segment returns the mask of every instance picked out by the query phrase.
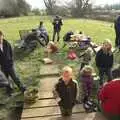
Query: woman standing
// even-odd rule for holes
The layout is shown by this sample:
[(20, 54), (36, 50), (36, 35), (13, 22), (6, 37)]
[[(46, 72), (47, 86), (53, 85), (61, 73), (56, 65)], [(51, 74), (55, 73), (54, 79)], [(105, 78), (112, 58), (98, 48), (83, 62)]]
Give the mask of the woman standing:
[(103, 44), (102, 48), (99, 50), (96, 56), (96, 60), (95, 58), (96, 62), (96, 65), (98, 69), (99, 73), (100, 81), (99, 82), (100, 86), (103, 85), (104, 81), (104, 76), (105, 74), (108, 78), (107, 81), (111, 81), (112, 79), (112, 74), (111, 70), (113, 65), (113, 54), (111, 48), (112, 50), (112, 45), (110, 40), (106, 40)]

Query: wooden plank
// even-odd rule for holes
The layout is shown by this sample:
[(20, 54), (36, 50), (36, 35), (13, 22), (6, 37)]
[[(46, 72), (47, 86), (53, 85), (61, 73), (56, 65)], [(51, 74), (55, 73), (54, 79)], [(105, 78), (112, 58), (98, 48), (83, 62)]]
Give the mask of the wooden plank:
[(59, 78), (60, 77), (46, 77), (48, 78), (44, 78), (40, 80), (40, 87), (39, 94), (40, 96), (49, 97), (48, 95), (54, 96), (52, 95), (52, 91), (53, 89), (55, 84), (58, 82)]
[(58, 105), (56, 101), (54, 100), (56, 99), (46, 99), (44, 100), (39, 100), (34, 104), (30, 106), (27, 107), (26, 105), (25, 108), (26, 109), (38, 108), (42, 107), (40, 108), (44, 107), (47, 107), (54, 106), (54, 107)]
[(56, 116), (42, 117), (44, 118), (39, 117), (35, 118), (21, 119), (24, 120), (107, 120), (102, 114), (97, 112), (98, 113), (81, 113), (73, 114), (71, 117), (65, 118), (60, 115)]
[(54, 64), (50, 65), (45, 65), (41, 66), (40, 72), (40, 76), (46, 76), (55, 75), (59, 75), (59, 70), (57, 65), (52, 65)]
[[(22, 118), (26, 119), (27, 118), (35, 117), (39, 116), (40, 117), (49, 116), (53, 115), (51, 116), (59, 115), (60, 114), (60, 110), (59, 107), (53, 107), (49, 108), (42, 108), (28, 109), (24, 110), (23, 113)], [(76, 105), (73, 110), (73, 112), (77, 113), (76, 112), (78, 113), (79, 112), (84, 112), (84, 110), (82, 106), (83, 105)]]

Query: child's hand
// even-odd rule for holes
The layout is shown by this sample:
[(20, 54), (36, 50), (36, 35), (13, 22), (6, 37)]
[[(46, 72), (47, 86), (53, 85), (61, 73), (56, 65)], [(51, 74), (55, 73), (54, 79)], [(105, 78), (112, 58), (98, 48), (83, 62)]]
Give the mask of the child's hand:
[(58, 96), (56, 99), (57, 102), (60, 102), (61, 100), (60, 96), (59, 98)]

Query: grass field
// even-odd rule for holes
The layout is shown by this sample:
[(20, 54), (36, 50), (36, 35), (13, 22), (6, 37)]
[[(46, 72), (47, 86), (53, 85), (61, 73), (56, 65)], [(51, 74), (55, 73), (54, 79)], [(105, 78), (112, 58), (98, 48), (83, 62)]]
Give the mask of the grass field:
[[(84, 33), (90, 36), (95, 42), (100, 43), (105, 39), (108, 38), (112, 40), (114, 44), (114, 37), (115, 39), (113, 23), (98, 21), (93, 20), (79, 19), (65, 19), (64, 22), (64, 24), (62, 28), (61, 35), (61, 39), (66, 32), (70, 30), (77, 31), (84, 31)], [(52, 23), (52, 18), (50, 17), (44, 17), (34, 16), (30, 16), (28, 17), (13, 18), (7, 19), (1, 19), (0, 22), (0, 30), (3, 30), (7, 39), (11, 40), (12, 43), (14, 43), (14, 41), (19, 39), (19, 30), (26, 29), (36, 28), (39, 24), (39, 21), (42, 20), (43, 20), (50, 36), (52, 36), (52, 26), (51, 21)]]
[[(100, 21), (91, 20), (83, 19), (64, 19), (64, 24), (62, 28), (61, 35), (61, 45), (62, 43), (62, 39), (65, 33), (70, 30), (77, 31), (83, 31), (85, 34), (90, 36), (94, 42), (98, 43), (98, 44), (103, 42), (104, 40), (104, 39), (108, 38), (112, 40), (114, 46), (115, 33), (114, 35), (114, 28), (113, 23)], [(47, 29), (51, 39), (52, 37), (52, 26), (51, 21), (52, 23), (52, 17), (46, 17), (34, 16), (31, 16), (27, 17), (14, 18), (6, 19), (1, 19), (0, 22), (0, 30), (2, 30), (4, 32), (5, 36), (6, 39), (10, 40), (11, 43), (14, 47), (15, 41), (20, 39), (19, 34), (19, 30), (29, 29), (36, 28), (38, 27), (39, 23), (40, 20), (44, 21), (44, 23)], [(18, 72), (19, 70), (19, 73), (23, 80), (27, 78), (27, 79), (34, 74), (34, 76), (39, 74), (40, 64), (39, 60), (42, 55), (41, 49), (38, 49), (36, 50), (28, 56), (21, 60), (16, 61), (17, 69)], [(35, 77), (32, 78), (35, 79)]]
[[(114, 46), (114, 42), (115, 36), (113, 23), (106, 22), (100, 21), (91, 20), (81, 19), (65, 19), (64, 22), (61, 33), (61, 45), (63, 36), (66, 32), (70, 30), (77, 31), (84, 31), (85, 34), (90, 36), (94, 42), (98, 43), (99, 44), (101, 43), (107, 38), (111, 39)], [(52, 36), (52, 26), (51, 21), (52, 23), (52, 18), (50, 17), (43, 17), (36, 16), (32, 16), (28, 17), (13, 18), (7, 19), (0, 19), (0, 30), (4, 31), (5, 37), (8, 41), (9, 40), (13, 47), (15, 43), (15, 41), (20, 39), (19, 34), (19, 30), (24, 30), (28, 29), (37, 28), (38, 25), (40, 20), (44, 20), (44, 22), (49, 34), (50, 34), (50, 39)], [(38, 48), (33, 52), (28, 55), (22, 59), (17, 59), (16, 62), (17, 74), (18, 72), (20, 76), (22, 81), (28, 86), (37, 87), (39, 84), (39, 79), (37, 76), (39, 75), (40, 71), (40, 66), (41, 64), (40, 59), (43, 55), (42, 48)], [(17, 56), (22, 55), (22, 53)], [(118, 59), (119, 61), (119, 57), (117, 57)]]

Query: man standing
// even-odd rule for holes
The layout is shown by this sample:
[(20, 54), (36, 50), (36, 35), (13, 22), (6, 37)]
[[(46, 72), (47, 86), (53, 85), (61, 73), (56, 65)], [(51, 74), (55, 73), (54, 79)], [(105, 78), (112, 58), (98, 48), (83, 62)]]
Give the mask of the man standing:
[(61, 26), (63, 25), (62, 18), (61, 18), (58, 16), (57, 15), (54, 19), (52, 25), (53, 23), (53, 30), (54, 28), (53, 35), (53, 42), (54, 42), (56, 34), (57, 34), (57, 40), (59, 43), (60, 36)]
[(114, 23), (114, 25), (116, 36), (115, 43), (116, 47), (118, 47), (120, 51), (120, 16), (118, 16)]
[(7, 78), (11, 77), (14, 81), (16, 85), (17, 85), (21, 92), (24, 92), (26, 89), (20, 81), (16, 74), (14, 69), (13, 56), (12, 48), (9, 42), (4, 39), (4, 36), (1, 30), (0, 32), (0, 60), (1, 70), (5, 75)]

